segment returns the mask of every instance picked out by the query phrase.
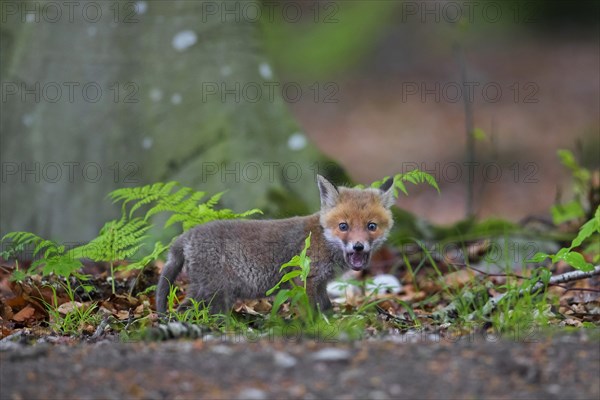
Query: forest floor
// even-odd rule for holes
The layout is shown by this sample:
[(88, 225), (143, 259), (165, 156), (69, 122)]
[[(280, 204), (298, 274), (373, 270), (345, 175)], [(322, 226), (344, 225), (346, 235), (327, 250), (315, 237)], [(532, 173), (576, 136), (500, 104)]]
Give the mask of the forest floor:
[(440, 340), (433, 337), (417, 337), (392, 340), (368, 340), (349, 342), (289, 339), (176, 341), (156, 343), (116, 343), (105, 340), (97, 343), (68, 346), (44, 343), (31, 346), (14, 345), (0, 352), (1, 399), (77, 398), (90, 399), (242, 398), (247, 399), (293, 398), (370, 398), (374, 399), (403, 398), (424, 399), (489, 398), (526, 399), (597, 399), (600, 395), (600, 341), (581, 332), (563, 334), (539, 335), (518, 341), (489, 337), (471, 336), (453, 340)]
[[(518, 328), (502, 335), (484, 326), (478, 329), (451, 331), (447, 325), (431, 322), (431, 314), (415, 308), (417, 319), (408, 321), (411, 327), (403, 329), (391, 322), (380, 321), (383, 314), (369, 322), (358, 341), (323, 332), (314, 340), (292, 329), (277, 335), (247, 326), (241, 333), (205, 332), (203, 338), (159, 341), (132, 339), (131, 332), (140, 332), (140, 326), (156, 326), (156, 314), (152, 312), (153, 296), (119, 294), (111, 295), (105, 271), (94, 275), (95, 302), (73, 304), (58, 291), (61, 317), (42, 305), (51, 285), (35, 286), (35, 280), (25, 283), (9, 282), (7, 271), (0, 274), (0, 288), (13, 294), (4, 296), (3, 312), (2, 335), (0, 342), (0, 399), (105, 399), (240, 398), (247, 399), (292, 398), (423, 398), (598, 399), (600, 395), (600, 330), (588, 321), (596, 321), (595, 300), (578, 302), (563, 295), (552, 323), (545, 327)], [(76, 315), (76, 308), (94, 310), (96, 314), (78, 321), (70, 333), (58, 333), (57, 328), (67, 329), (67, 317)], [(235, 309), (238, 318), (255, 315), (259, 303), (243, 303)], [(381, 306), (404, 320), (408, 314), (383, 302)], [(403, 292), (412, 298), (419, 295), (406, 282)], [(574, 282), (580, 286), (596, 285), (596, 279)], [(155, 281), (157, 269), (150, 267), (147, 271)], [(118, 289), (126, 288), (125, 281), (119, 281)], [(178, 286), (185, 286), (185, 281), (178, 280)]]

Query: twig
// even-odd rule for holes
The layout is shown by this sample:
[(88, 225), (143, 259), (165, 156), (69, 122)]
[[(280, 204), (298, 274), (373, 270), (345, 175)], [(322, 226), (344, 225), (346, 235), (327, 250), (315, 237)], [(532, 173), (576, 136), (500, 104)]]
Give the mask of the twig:
[[(600, 265), (595, 266), (593, 270), (588, 272), (580, 271), (578, 270), (565, 273), (551, 277), (548, 283), (550, 285), (555, 285), (572, 281), (584, 279), (589, 278), (596, 275), (600, 275)], [(531, 291), (534, 292), (544, 287), (543, 282), (537, 282), (534, 286)]]
[[(563, 283), (589, 278), (600, 274), (600, 264), (592, 269), (594, 270), (588, 272), (576, 271), (565, 273), (551, 277), (548, 282), (548, 286), (557, 286)], [(502, 299), (511, 292), (506, 292), (488, 300), (482, 308), (483, 315), (488, 316), (495, 310)], [(519, 298), (527, 293), (533, 294), (545, 288), (544, 282), (539, 281), (531, 287), (528, 291), (520, 290), (518, 293)], [(454, 302), (453, 302), (438, 312), (439, 315), (448, 315), (452, 312), (456, 313)]]
[(386, 317), (386, 321), (390, 321), (391, 320), (397, 323), (410, 323), (411, 321), (401, 317), (392, 314), (386, 311), (381, 307), (378, 305), (375, 306), (377, 312), (381, 315), (385, 316)]
[(103, 334), (105, 329), (108, 324), (108, 322), (111, 317), (110, 313), (104, 317), (101, 322), (98, 326), (95, 332), (90, 338), (91, 342), (92, 340), (96, 340)]
[(512, 277), (518, 279), (524, 280), (529, 278), (516, 274), (492, 273), (489, 273), (476, 268), (466, 264), (461, 264), (453, 263), (453, 265), (457, 265), (462, 266), (475, 271), (486, 276), (491, 277)]
[(135, 319), (135, 317), (134, 312), (132, 308), (129, 308), (128, 313), (128, 317), (126, 325), (123, 330), (127, 330)]
[[(554, 276), (548, 281), (548, 286), (556, 286), (564, 289), (568, 291), (571, 290), (580, 290), (585, 291), (600, 292), (600, 290), (580, 288), (568, 288), (559, 284), (588, 278), (596, 275), (600, 275), (600, 265), (594, 268), (594, 270), (588, 272), (580, 271), (573, 271)], [(452, 263), (455, 265), (463, 266), (489, 277), (511, 277), (523, 280), (529, 279), (529, 278), (516, 274), (489, 273), (465, 264), (460, 264)], [(544, 284), (540, 281), (535, 284), (531, 290), (531, 294), (543, 288)]]
[(569, 291), (585, 291), (597, 293), (600, 293), (600, 289), (582, 288), (569, 288), (569, 287), (558, 284), (556, 284), (552, 286), (558, 287), (565, 290), (565, 293)]
[[(548, 286), (557, 285), (563, 283), (589, 278), (596, 275), (600, 275), (600, 265), (597, 265), (592, 271), (586, 272), (578, 270), (557, 275), (550, 278), (548, 282)], [(506, 296), (507, 292), (489, 300), (484, 307), (484, 309), (490, 308), (486, 314), (491, 313), (497, 306), (500, 301)], [(539, 281), (528, 290), (529, 294), (533, 294), (540, 290), (544, 289), (545, 285), (542, 281)], [(522, 290), (518, 292), (520, 297), (526, 293), (526, 292)]]

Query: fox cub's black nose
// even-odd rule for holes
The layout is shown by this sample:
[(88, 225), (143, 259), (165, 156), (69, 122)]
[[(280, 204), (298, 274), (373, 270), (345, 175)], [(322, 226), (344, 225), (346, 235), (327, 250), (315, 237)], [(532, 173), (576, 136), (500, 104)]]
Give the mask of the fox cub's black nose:
[(362, 251), (364, 249), (364, 245), (362, 243), (358, 242), (353, 245), (353, 249), (358, 252)]

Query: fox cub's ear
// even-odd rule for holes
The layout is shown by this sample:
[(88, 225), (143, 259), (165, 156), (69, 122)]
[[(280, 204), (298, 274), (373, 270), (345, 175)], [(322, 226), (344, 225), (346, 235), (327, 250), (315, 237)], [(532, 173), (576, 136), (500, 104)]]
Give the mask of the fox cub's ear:
[(318, 188), (320, 192), (321, 208), (324, 209), (332, 208), (336, 205), (339, 193), (336, 187), (330, 182), (321, 175), (317, 175)]
[(385, 208), (389, 208), (395, 204), (394, 192), (393, 188), (394, 178), (390, 178), (384, 182), (380, 187), (381, 195), (381, 201)]

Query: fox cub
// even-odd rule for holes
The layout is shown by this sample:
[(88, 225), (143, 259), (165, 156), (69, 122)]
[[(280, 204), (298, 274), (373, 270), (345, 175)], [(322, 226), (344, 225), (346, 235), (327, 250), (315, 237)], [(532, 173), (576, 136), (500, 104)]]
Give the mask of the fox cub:
[(158, 313), (164, 314), (167, 309), (167, 299), (170, 286), (184, 267), (190, 280), (186, 298), (179, 307), (179, 312), (191, 306), (191, 299), (209, 304), (211, 313), (228, 312), (237, 298), (250, 299), (264, 297), (266, 292), (278, 283), (283, 274), (279, 272), (280, 266), (302, 251), (305, 239), (311, 232), (311, 245), (308, 251), (311, 262), (311, 270), (307, 282), (307, 293), (313, 305), (324, 311), (332, 307), (326, 291), (327, 282), (334, 277), (334, 266), (348, 267), (357, 271), (367, 268), (372, 254), (384, 241), (393, 223), (390, 208), (394, 202), (393, 189), (393, 179), (389, 179), (378, 189), (357, 189), (342, 187), (337, 188), (319, 174), (317, 178), (322, 210), (312, 215), (278, 220), (219, 220), (200, 225), (182, 234), (171, 246), (166, 264), (159, 279), (156, 295)]

